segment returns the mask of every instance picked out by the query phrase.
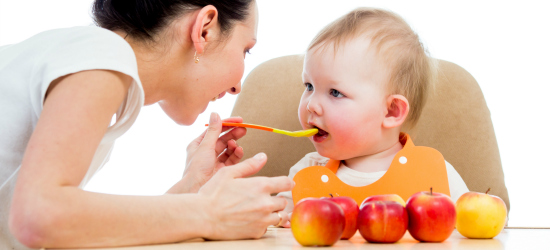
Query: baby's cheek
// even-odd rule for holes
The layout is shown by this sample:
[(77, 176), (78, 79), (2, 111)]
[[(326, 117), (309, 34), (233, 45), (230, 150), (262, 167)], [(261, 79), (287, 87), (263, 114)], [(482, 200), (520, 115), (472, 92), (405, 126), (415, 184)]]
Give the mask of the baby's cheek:
[(306, 108), (306, 104), (305, 104), (302, 102), (300, 102), (300, 104), (298, 108), (298, 117), (301, 125), (303, 129), (306, 129), (305, 125), (306, 125), (308, 121), (307, 120), (307, 112), (308, 112)]
[(377, 129), (373, 128), (374, 123), (362, 121), (358, 121), (358, 120), (341, 117), (336, 120), (340, 122), (335, 122), (331, 131), (334, 140), (337, 145), (342, 151), (353, 152), (358, 150), (362, 150), (369, 142), (369, 137), (374, 136), (373, 133)]
[(335, 141), (340, 143), (341, 142), (347, 142), (351, 140), (353, 138), (355, 133), (358, 128), (358, 125), (353, 122), (349, 119), (346, 119), (342, 117), (338, 117), (340, 118), (335, 118), (330, 127), (330, 133)]

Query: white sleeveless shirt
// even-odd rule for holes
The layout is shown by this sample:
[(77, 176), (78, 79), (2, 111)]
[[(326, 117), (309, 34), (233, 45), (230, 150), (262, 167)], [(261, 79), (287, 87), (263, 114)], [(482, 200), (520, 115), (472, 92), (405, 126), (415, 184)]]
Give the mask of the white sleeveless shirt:
[(138, 74), (137, 63), (134, 52), (131, 47), (123, 38), (108, 30), (97, 27), (90, 26), (51, 30), (38, 34), (20, 43), (0, 47), (0, 249), (29, 249), (17, 241), (10, 232), (8, 226), (8, 220), (10, 205), (17, 176), (27, 144), (39, 118), (42, 110), (46, 92), (51, 82), (61, 76), (86, 70), (101, 69), (117, 71), (130, 76), (134, 80), (129, 89), (125, 100), (117, 111), (116, 123), (110, 126), (97, 149), (87, 172), (79, 187), (82, 188), (101, 167), (107, 162), (115, 140), (129, 129), (134, 122), (144, 102), (144, 93)]

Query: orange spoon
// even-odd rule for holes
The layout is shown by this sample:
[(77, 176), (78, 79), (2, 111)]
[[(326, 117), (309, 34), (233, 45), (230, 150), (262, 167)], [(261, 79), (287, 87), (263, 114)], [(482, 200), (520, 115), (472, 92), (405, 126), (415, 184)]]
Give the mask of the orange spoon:
[[(314, 135), (318, 133), (318, 129), (316, 128), (304, 130), (296, 131), (289, 131), (277, 129), (259, 125), (244, 123), (229, 123), (225, 122), (224, 121), (223, 126), (234, 127), (243, 127), (257, 129), (273, 132), (290, 136), (295, 137), (308, 137)], [(208, 124), (205, 125), (208, 126)]]

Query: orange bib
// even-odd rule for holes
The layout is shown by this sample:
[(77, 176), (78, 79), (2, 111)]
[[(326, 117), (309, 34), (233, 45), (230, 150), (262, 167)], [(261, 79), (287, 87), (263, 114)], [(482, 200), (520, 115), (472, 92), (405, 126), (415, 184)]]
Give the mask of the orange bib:
[(414, 145), (409, 135), (405, 133), (401, 133), (399, 139), (404, 148), (395, 155), (389, 168), (385, 174), (378, 180), (370, 185), (359, 187), (355, 187), (348, 185), (340, 180), (336, 174), (341, 162), (337, 160), (329, 160), (326, 166), (313, 166), (305, 168), (300, 171), (295, 175), (294, 180), (296, 184), (292, 191), (294, 205), (303, 198), (312, 197), (319, 198), (319, 197), (342, 196), (347, 196), (353, 198), (359, 206), (365, 198), (373, 195), (388, 194), (398, 194), (406, 201), (415, 193), (421, 191), (429, 191), (431, 186), (434, 192), (444, 193), (450, 196), (449, 186), (445, 162), (444, 158), (440, 152), (435, 149), (428, 147)]

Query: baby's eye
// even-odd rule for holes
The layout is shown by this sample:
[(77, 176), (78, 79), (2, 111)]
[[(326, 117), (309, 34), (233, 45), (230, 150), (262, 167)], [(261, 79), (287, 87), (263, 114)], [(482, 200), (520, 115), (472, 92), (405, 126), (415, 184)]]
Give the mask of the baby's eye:
[(333, 89), (331, 89), (330, 92), (331, 95), (338, 98), (343, 97), (345, 96), (337, 90)]
[(309, 91), (313, 91), (313, 89), (314, 89), (312, 84), (310, 83), (306, 83), (304, 84), (308, 92)]

